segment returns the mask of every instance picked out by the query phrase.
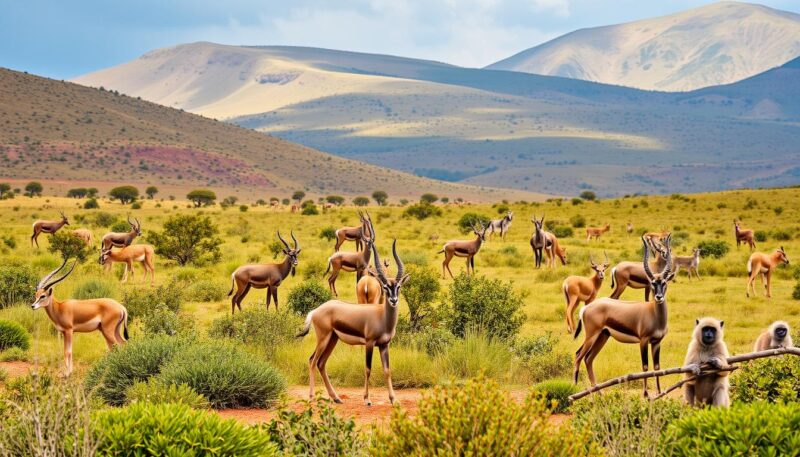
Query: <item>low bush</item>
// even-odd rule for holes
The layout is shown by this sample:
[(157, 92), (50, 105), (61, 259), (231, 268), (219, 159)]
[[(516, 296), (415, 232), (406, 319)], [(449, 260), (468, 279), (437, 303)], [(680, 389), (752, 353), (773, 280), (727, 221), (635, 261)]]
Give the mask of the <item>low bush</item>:
[(313, 279), (307, 279), (296, 286), (288, 293), (287, 301), (289, 308), (296, 313), (304, 316), (313, 309), (326, 302), (332, 299), (333, 297), (329, 289), (323, 286), (320, 281)]
[(187, 299), (191, 301), (202, 302), (213, 302), (222, 300), (225, 298), (227, 291), (224, 286), (215, 281), (209, 280), (198, 280), (186, 289), (185, 294)]
[(463, 234), (471, 234), (473, 231), (473, 225), (477, 225), (481, 223), (485, 226), (487, 226), (491, 220), (491, 218), (484, 215), (471, 212), (467, 212), (461, 216), (457, 223), (459, 230)]
[(22, 264), (4, 262), (0, 267), (0, 308), (4, 308), (25, 301), (31, 301), (35, 292), (35, 286), (39, 279), (30, 266)]
[(559, 238), (567, 238), (572, 237), (574, 233), (572, 228), (571, 227), (563, 226), (557, 226), (552, 229), (554, 235)]
[(573, 357), (568, 353), (555, 350), (557, 338), (550, 333), (545, 334), (516, 341), (512, 347), (514, 353), (518, 360), (518, 364), (530, 382), (540, 382), (550, 379), (569, 376), (573, 368)]
[(800, 357), (790, 356), (782, 356), (750, 361), (742, 364), (741, 368), (731, 379), (731, 392), (733, 401), (750, 402), (761, 400), (772, 402), (784, 401), (789, 402), (800, 401)]
[(101, 298), (114, 298), (116, 294), (116, 285), (110, 281), (90, 278), (82, 281), (76, 286), (72, 294), (73, 298), (82, 300), (86, 299)]
[(12, 348), (18, 348), (27, 351), (30, 347), (30, 341), (31, 337), (27, 330), (21, 325), (14, 321), (0, 320), (0, 352)]
[(703, 257), (708, 257), (717, 259), (721, 258), (726, 255), (730, 248), (727, 242), (719, 240), (705, 240), (698, 243), (697, 247), (701, 250)]
[[(118, 220), (117, 216), (106, 212), (101, 211), (94, 214), (94, 224), (99, 227), (103, 227), (108, 228), (115, 224)], [(127, 231), (127, 228), (123, 231)]]
[(59, 254), (62, 259), (75, 259), (79, 262), (85, 262), (93, 253), (92, 249), (88, 246), (84, 240), (73, 233), (68, 231), (59, 231), (51, 236), (48, 251), (55, 254)]
[(759, 242), (763, 242), (767, 241), (767, 232), (762, 230), (758, 230), (754, 232), (754, 236), (755, 240)]
[(457, 339), (444, 350), (436, 359), (436, 364), (440, 373), (447, 376), (451, 376), (460, 379), (465, 379), (473, 376), (477, 373), (482, 373), (487, 377), (494, 379), (507, 380), (511, 374), (512, 360), (512, 355), (505, 342), (491, 338), (479, 332), (468, 331), (463, 339)]
[(329, 226), (320, 230), (319, 237), (326, 240), (327, 241), (333, 241), (336, 237), (336, 230), (333, 226)]
[(158, 303), (141, 318), (143, 323), (144, 333), (147, 335), (161, 335), (174, 336), (180, 334), (189, 334), (194, 331), (194, 320), (189, 316), (183, 315), (172, 310), (162, 303)]
[(540, 393), (547, 401), (551, 406), (552, 411), (556, 413), (563, 413), (569, 408), (570, 404), (569, 396), (579, 391), (578, 387), (572, 381), (558, 380), (548, 380), (535, 385), (533, 391)]
[(404, 212), (404, 217), (413, 217), (419, 220), (423, 220), (433, 216), (441, 216), (443, 210), (429, 203), (422, 202), (409, 206)]
[(783, 229), (776, 229), (771, 232), (772, 238), (777, 241), (788, 241), (792, 239), (793, 235), (791, 231)]
[(428, 327), (413, 335), (411, 343), (418, 348), (430, 356), (436, 356), (447, 351), (452, 345), (456, 341), (456, 337), (447, 329), (436, 327)]
[(28, 361), (29, 357), (27, 351), (22, 349), (18, 347), (13, 347), (8, 349), (7, 349), (0, 352), (0, 362)]
[(260, 308), (248, 308), (233, 315), (225, 315), (213, 321), (208, 333), (213, 338), (229, 338), (258, 348), (270, 353), (276, 347), (283, 344), (291, 343), (303, 324), (303, 319), (290, 311), (266, 312)]
[(139, 381), (130, 386), (126, 392), (126, 403), (144, 402), (149, 403), (174, 403), (186, 405), (194, 409), (205, 409), (209, 408), (209, 403), (207, 399), (186, 385), (165, 384), (154, 378), (150, 378), (147, 382)]
[(449, 290), (447, 307), (448, 323), (449, 330), (456, 336), (463, 337), (469, 328), (482, 331), (494, 338), (504, 340), (514, 338), (526, 318), (522, 310), (523, 296), (513, 290), (511, 283), (475, 276), (469, 276), (463, 273), (456, 277)]
[(409, 275), (408, 279), (404, 284), (401, 290), (401, 294), (406, 301), (409, 311), (408, 319), (410, 331), (415, 332), (420, 331), (425, 321), (434, 311), (434, 302), (438, 297), (440, 290), (439, 274), (432, 268), (428, 267), (421, 267), (414, 265), (410, 265), (406, 268)]
[(573, 228), (582, 228), (586, 226), (586, 220), (584, 216), (580, 215), (575, 215), (570, 218), (570, 224), (571, 224)]
[(800, 282), (798, 282), (795, 286), (792, 293), (792, 297), (797, 300), (800, 300)]
[(161, 305), (176, 313), (180, 310), (183, 298), (184, 286), (185, 285), (173, 278), (168, 284), (158, 286), (154, 288), (127, 288), (122, 299), (122, 303), (128, 311), (130, 319), (140, 318), (151, 312)]

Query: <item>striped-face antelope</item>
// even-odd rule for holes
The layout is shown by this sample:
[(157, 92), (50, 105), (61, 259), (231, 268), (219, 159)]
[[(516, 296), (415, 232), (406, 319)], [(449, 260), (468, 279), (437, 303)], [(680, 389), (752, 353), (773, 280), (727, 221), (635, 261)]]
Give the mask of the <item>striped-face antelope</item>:
[(360, 280), (369, 265), (371, 252), (374, 241), (374, 233), (371, 221), (367, 219), (365, 230), (362, 234), (363, 250), (358, 252), (335, 252), (328, 260), (328, 267), (325, 274), (331, 273), (328, 279), (329, 288), (334, 295), (338, 296), (335, 284), (340, 271), (352, 272), (356, 272), (356, 284)]
[(71, 233), (85, 242), (87, 246), (92, 247), (93, 245), (93, 235), (91, 231), (87, 229), (74, 229)]
[(133, 262), (141, 263), (144, 271), (143, 281), (145, 282), (149, 271), (151, 279), (151, 285), (154, 281), (154, 248), (150, 245), (132, 245), (117, 251), (110, 250), (101, 250), (100, 260), (99, 263), (104, 266), (106, 272), (110, 271), (114, 263), (124, 263), (125, 267), (121, 283), (127, 282), (129, 271), (132, 278), (134, 277)]
[(587, 227), (586, 230), (587, 238), (587, 242), (593, 238), (598, 240), (602, 235), (610, 230), (610, 224), (606, 223), (603, 227)]
[[(266, 264), (244, 265), (237, 268), (231, 275), (232, 284), (228, 296), (232, 296), (231, 303), (232, 315), (237, 307), (241, 312), (241, 303), (251, 288), (262, 289), (267, 288), (266, 309), (269, 309), (270, 302), (274, 299), (276, 310), (278, 310), (278, 298), (277, 291), (282, 281), (290, 275), (294, 275), (298, 260), (298, 256), (301, 251), (299, 244), (292, 232), (290, 232), (294, 245), (294, 249), (284, 240), (278, 230), (277, 235), (284, 246), (282, 251), (285, 257), (281, 263), (275, 264)], [(234, 294), (234, 287), (237, 292)]]
[(473, 232), (477, 238), (473, 240), (456, 240), (448, 241), (437, 254), (445, 253), (445, 258), (442, 264), (442, 277), (445, 278), (445, 268), (449, 273), (452, 279), (453, 275), (449, 267), (450, 262), (454, 256), (466, 258), (466, 263), (467, 267), (466, 271), (468, 276), (471, 270), (474, 275), (474, 256), (476, 255), (485, 239), (487, 228), (479, 221), (477, 226), (473, 224), (472, 227)]
[[(668, 284), (674, 274), (671, 267), (671, 256), (668, 243), (668, 258), (663, 270), (655, 274), (650, 270), (648, 242), (643, 238), (644, 253), (643, 266), (653, 292), (653, 301), (638, 302), (617, 300), (610, 298), (599, 298), (580, 309), (578, 326), (574, 336), (580, 335), (581, 328), (585, 326), (585, 339), (580, 349), (576, 353), (573, 378), (577, 384), (581, 360), (584, 360), (591, 385), (596, 385), (593, 369), (593, 361), (611, 336), (620, 343), (639, 344), (643, 371), (648, 371), (648, 345), (651, 349), (654, 370), (660, 370), (660, 345), (667, 332), (667, 322), (668, 314), (666, 296)], [(656, 377), (657, 391), (661, 393), (659, 377)], [(647, 380), (644, 379), (644, 395), (647, 396)]]
[(789, 264), (789, 260), (782, 246), (770, 254), (766, 254), (758, 252), (754, 252), (750, 257), (747, 264), (748, 278), (746, 290), (746, 296), (750, 298), (750, 290), (755, 296), (754, 280), (760, 273), (762, 284), (765, 288), (766, 297), (771, 298), (771, 276), (774, 269), (780, 264)]
[(360, 212), (358, 213), (361, 224), (359, 226), (343, 227), (335, 231), (336, 241), (334, 251), (338, 252), (340, 248), (345, 241), (355, 241), (356, 245), (356, 250), (359, 251), (363, 249), (363, 240), (365, 231), (369, 218), (369, 216)]
[[(611, 285), (613, 291), (609, 298), (618, 299), (627, 287), (645, 290), (645, 301), (649, 300), (651, 290), (649, 278), (642, 263), (631, 261), (621, 261), (611, 269)], [(659, 271), (664, 269), (667, 261), (667, 257), (671, 255), (670, 249), (667, 246), (672, 235), (668, 235), (664, 245), (654, 242), (649, 242), (645, 235), (643, 237), (645, 248), (650, 253), (655, 252), (655, 262), (648, 266), (652, 269)]]
[(131, 245), (135, 238), (142, 235), (141, 225), (137, 217), (132, 222), (129, 216), (127, 220), (130, 227), (130, 232), (109, 232), (104, 235), (101, 240), (101, 248), (104, 250), (109, 250), (113, 247), (123, 248)]
[(488, 234), (491, 235), (489, 239), (493, 239), (495, 232), (499, 233), (502, 240), (504, 241), (507, 233), (511, 225), (513, 218), (513, 211), (508, 211), (506, 215), (502, 219), (492, 220), (489, 223), (488, 230)]
[(700, 276), (698, 271), (699, 267), (701, 250), (698, 248), (693, 248), (693, 256), (676, 256), (673, 262), (675, 270), (676, 278), (681, 268), (686, 269), (689, 279), (692, 279), (692, 272), (698, 280)]
[(745, 243), (749, 245), (751, 251), (756, 247), (754, 239), (754, 231), (751, 229), (745, 229), (741, 228), (739, 223), (734, 219), (735, 236), (738, 249), (741, 243)]
[(82, 300), (69, 299), (61, 301), (55, 298), (52, 288), (71, 274), (77, 264), (76, 260), (68, 272), (59, 278), (52, 281), (53, 276), (63, 269), (67, 262), (66, 258), (61, 266), (47, 275), (38, 283), (34, 301), (31, 305), (34, 311), (42, 307), (57, 329), (64, 336), (64, 351), (66, 371), (66, 376), (72, 372), (72, 340), (73, 332), (87, 333), (99, 330), (105, 339), (109, 350), (116, 344), (124, 344), (128, 338), (127, 325), (127, 311), (125, 307), (113, 299), (105, 298)]
[(571, 335), (575, 329), (573, 317), (574, 310), (581, 301), (585, 304), (589, 304), (595, 299), (604, 279), (605, 272), (609, 265), (608, 255), (605, 255), (605, 262), (599, 264), (595, 263), (590, 255), (589, 259), (591, 269), (595, 272), (590, 278), (579, 276), (570, 276), (565, 279), (562, 286), (566, 302), (566, 320), (568, 331)]
[(60, 212), (61, 219), (56, 221), (40, 220), (35, 221), (32, 226), (33, 230), (33, 233), (31, 237), (31, 246), (35, 246), (39, 249), (38, 238), (41, 233), (54, 234), (65, 225), (70, 225), (68, 219), (63, 212)]

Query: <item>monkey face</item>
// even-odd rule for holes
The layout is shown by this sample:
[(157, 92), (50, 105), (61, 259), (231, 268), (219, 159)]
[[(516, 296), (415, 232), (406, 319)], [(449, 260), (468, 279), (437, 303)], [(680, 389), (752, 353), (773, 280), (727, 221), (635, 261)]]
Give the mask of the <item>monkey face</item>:
[(701, 339), (704, 345), (711, 345), (716, 341), (717, 337), (717, 328), (710, 326), (704, 326), (701, 331)]
[(782, 340), (786, 337), (788, 333), (788, 329), (783, 326), (779, 326), (775, 328), (774, 333), (776, 339), (781, 340)]

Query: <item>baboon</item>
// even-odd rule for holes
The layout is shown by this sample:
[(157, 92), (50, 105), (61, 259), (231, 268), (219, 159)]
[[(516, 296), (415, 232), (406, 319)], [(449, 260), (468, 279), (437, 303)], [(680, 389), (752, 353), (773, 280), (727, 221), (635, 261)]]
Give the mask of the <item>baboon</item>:
[(729, 354), (727, 347), (723, 340), (723, 328), (724, 322), (710, 317), (706, 317), (697, 320), (691, 341), (689, 345), (684, 365), (693, 367), (695, 373), (685, 373), (684, 378), (697, 377), (684, 385), (684, 398), (689, 405), (704, 404), (721, 407), (729, 407), (729, 383), (728, 376), (729, 372), (725, 371), (707, 375), (700, 375), (701, 365), (706, 364), (716, 368), (726, 367)]

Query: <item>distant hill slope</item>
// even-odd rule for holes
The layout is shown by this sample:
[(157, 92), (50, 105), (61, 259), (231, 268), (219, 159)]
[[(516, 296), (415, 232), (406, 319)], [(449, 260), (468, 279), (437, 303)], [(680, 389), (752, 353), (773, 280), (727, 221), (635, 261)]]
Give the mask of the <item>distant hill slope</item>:
[(422, 60), (310, 48), (225, 46), (209, 43), (195, 43), (150, 52), (137, 60), (75, 79), (79, 83), (116, 89), (126, 93), (221, 119), (347, 157), (439, 179), (556, 194), (575, 194), (587, 187), (606, 195), (645, 192), (696, 192), (754, 185), (779, 185), (798, 181), (791, 171), (796, 165), (796, 139), (800, 133), (797, 97), (800, 85), (777, 79), (769, 93), (753, 89), (753, 98), (739, 93), (733, 101), (737, 85), (727, 86), (725, 93), (712, 98), (703, 92), (685, 93), (654, 92), (571, 79), (505, 71), (469, 69)]
[(800, 15), (755, 4), (732, 2), (720, 2), (671, 15), (615, 25), (578, 30), (522, 52), (493, 64), (486, 68), (566, 77), (653, 90), (684, 91), (738, 81), (780, 65), (800, 55)]
[(121, 183), (154, 184), (177, 191), (200, 186), (233, 193), (251, 200), (273, 196), (287, 197), (295, 190), (304, 189), (310, 194), (366, 195), (377, 189), (386, 190), (392, 198), (417, 196), (424, 192), (475, 200), (532, 199), (541, 196), (526, 192), (491, 189), (436, 181), (342, 158), (247, 129), (126, 96), (0, 68), (0, 180), (39, 180), (59, 189), (77, 182), (88, 182), (103, 188)]

